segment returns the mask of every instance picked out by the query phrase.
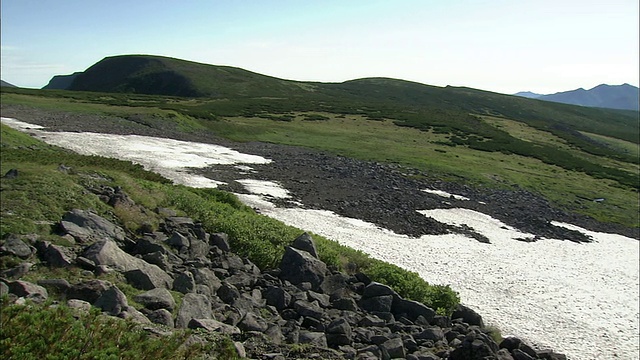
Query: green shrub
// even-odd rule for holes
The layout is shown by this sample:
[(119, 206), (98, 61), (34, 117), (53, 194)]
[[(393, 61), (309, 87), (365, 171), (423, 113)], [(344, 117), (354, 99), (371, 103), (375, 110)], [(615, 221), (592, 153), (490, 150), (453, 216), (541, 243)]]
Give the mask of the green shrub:
[(22, 360), (39, 359), (179, 359), (201, 355), (202, 351), (197, 345), (184, 345), (190, 333), (186, 331), (177, 331), (169, 336), (156, 336), (142, 330), (133, 322), (101, 315), (96, 308), (87, 313), (76, 311), (65, 306), (9, 305), (3, 302), (0, 320), (0, 353), (3, 359), (18, 359)]
[(449, 285), (430, 285), (416, 273), (401, 268), (393, 264), (375, 260), (372, 260), (371, 266), (363, 270), (372, 280), (392, 286), (393, 288), (400, 296), (421, 302), (431, 307), (440, 314), (445, 315), (451, 314), (460, 302), (459, 295), (451, 289)]

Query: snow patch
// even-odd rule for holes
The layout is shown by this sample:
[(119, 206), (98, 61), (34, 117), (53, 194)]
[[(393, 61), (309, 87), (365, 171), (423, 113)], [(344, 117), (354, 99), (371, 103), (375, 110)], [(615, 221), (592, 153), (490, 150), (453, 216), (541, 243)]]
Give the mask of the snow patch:
[(31, 130), (31, 135), (42, 140), (46, 143), (63, 147), (84, 155), (95, 155), (126, 160), (143, 165), (145, 169), (156, 172), (178, 184), (195, 187), (215, 187), (224, 183), (202, 176), (190, 174), (186, 171), (190, 168), (203, 168), (211, 165), (256, 164), (268, 164), (272, 160), (259, 156), (241, 153), (223, 146), (136, 135), (119, 135), (84, 132), (80, 133), (70, 132), (50, 132), (38, 130), (44, 128), (14, 119), (1, 117), (2, 123), (21, 131)]
[(279, 184), (274, 182), (262, 180), (247, 179), (235, 180), (243, 185), (248, 191), (254, 194), (267, 195), (277, 198), (288, 198), (290, 193)]
[(453, 198), (459, 200), (466, 200), (466, 201), (470, 200), (469, 198), (459, 195), (453, 194), (440, 190), (427, 189), (423, 189), (422, 191), (428, 193), (436, 195), (447, 198)]

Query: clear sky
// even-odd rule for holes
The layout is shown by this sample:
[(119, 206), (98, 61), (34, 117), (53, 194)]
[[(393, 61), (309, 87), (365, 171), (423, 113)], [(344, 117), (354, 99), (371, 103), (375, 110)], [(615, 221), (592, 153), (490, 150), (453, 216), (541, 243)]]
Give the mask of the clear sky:
[(438, 86), (455, 85), (506, 93), (528, 90), (544, 94), (581, 88), (588, 89), (602, 83), (614, 85), (628, 83), (639, 86), (639, 0), (385, 0), (210, 0), (206, 1), (190, 0), (1, 0), (1, 78), (17, 86), (41, 88), (55, 75), (82, 71), (107, 56), (126, 54), (154, 54), (219, 65), (229, 65), (284, 79), (335, 82), (372, 76), (399, 78)]

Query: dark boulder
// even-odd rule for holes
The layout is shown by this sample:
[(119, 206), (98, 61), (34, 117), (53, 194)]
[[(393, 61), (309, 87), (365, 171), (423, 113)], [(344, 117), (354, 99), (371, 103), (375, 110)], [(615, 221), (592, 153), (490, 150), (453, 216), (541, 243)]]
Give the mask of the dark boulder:
[(434, 310), (419, 302), (411, 300), (401, 299), (397, 299), (393, 303), (392, 312), (395, 314), (402, 314), (406, 316), (409, 320), (415, 321), (418, 317), (422, 316), (427, 322), (431, 323), (434, 318), (436, 314)]
[(291, 245), (291, 247), (307, 252), (317, 259), (319, 259), (318, 253), (315, 244), (313, 240), (309, 234), (305, 232), (296, 238)]
[(192, 319), (213, 319), (213, 316), (210, 298), (204, 295), (192, 293), (188, 293), (184, 297), (175, 322), (175, 328), (186, 328)]
[(390, 312), (394, 300), (393, 295), (385, 295), (379, 296), (365, 298), (363, 297), (358, 304), (364, 311), (373, 312)]
[(162, 309), (166, 309), (172, 312), (176, 305), (175, 300), (171, 294), (167, 289), (163, 288), (156, 288), (137, 295), (134, 298), (135, 301), (141, 304), (146, 308), (152, 310)]
[(209, 243), (211, 246), (215, 246), (221, 250), (225, 252), (229, 252), (230, 251), (230, 247), (228, 239), (228, 235), (225, 233), (215, 233), (210, 235), (209, 239)]
[(317, 259), (307, 252), (287, 246), (280, 265), (280, 278), (288, 281), (295, 285), (298, 285), (305, 282), (310, 283), (313, 289), (318, 289), (324, 280), (327, 269), (325, 263)]
[(114, 285), (109, 288), (103, 292), (93, 305), (96, 307), (109, 314), (115, 316), (119, 315), (128, 305), (127, 299), (124, 293), (118, 288)]
[(475, 325), (481, 327), (485, 327), (481, 316), (477, 312), (470, 308), (459, 303), (456, 309), (451, 316), (452, 319), (456, 319), (460, 318), (466, 323), (470, 325)]
[(125, 233), (122, 228), (103, 218), (89, 211), (74, 209), (63, 216), (60, 226), (64, 233), (69, 234), (75, 238), (79, 242), (87, 242), (101, 240), (113, 240), (121, 242), (125, 240)]
[(89, 280), (85, 281), (72, 285), (67, 294), (67, 298), (72, 299), (77, 299), (86, 301), (92, 304), (108, 289), (113, 285), (110, 282), (102, 280)]
[(33, 253), (33, 248), (28, 245), (21, 240), (18, 236), (14, 235), (9, 235), (0, 247), (0, 255), (11, 255), (16, 256), (20, 258), (25, 259), (29, 258)]
[(348, 345), (352, 344), (352, 330), (351, 326), (346, 319), (342, 318), (333, 321), (327, 326), (325, 330), (327, 345), (335, 348), (342, 345)]
[(44, 299), (48, 298), (48, 293), (46, 289), (42, 286), (25, 281), (19, 280), (15, 280), (17, 281), (7, 282), (9, 292), (19, 297), (31, 298), (35, 296)]

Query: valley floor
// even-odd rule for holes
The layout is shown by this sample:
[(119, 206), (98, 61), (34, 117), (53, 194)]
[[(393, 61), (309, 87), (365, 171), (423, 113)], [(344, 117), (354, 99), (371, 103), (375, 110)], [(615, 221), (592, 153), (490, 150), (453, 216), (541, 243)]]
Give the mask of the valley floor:
[[(419, 273), (429, 282), (451, 284), (461, 295), (464, 302), (507, 331), (536, 343), (554, 347), (576, 359), (632, 358), (638, 354), (638, 241), (638, 230), (603, 224), (583, 216), (568, 214), (552, 207), (544, 200), (520, 189), (506, 190), (475, 189), (458, 184), (429, 180), (429, 175), (391, 165), (363, 162), (300, 148), (260, 143), (237, 143), (206, 137), (201, 133), (187, 134), (156, 129), (139, 124), (125, 123), (116, 118), (51, 113), (16, 107), (3, 107), (1, 115), (46, 127), (48, 131), (87, 131), (103, 133), (134, 134), (219, 144), (256, 157), (246, 165), (216, 164), (193, 172), (227, 184), (220, 187), (237, 193), (259, 210), (292, 225), (315, 232)], [(247, 179), (277, 182), (288, 192), (274, 186), (261, 192), (256, 186), (270, 183), (238, 181)], [(572, 231), (553, 221), (577, 225), (587, 230)], [(444, 197), (437, 193), (423, 191), (431, 189), (467, 198)], [(625, 236), (597, 234), (589, 231), (616, 233)], [(268, 195), (260, 199), (250, 193)]]

